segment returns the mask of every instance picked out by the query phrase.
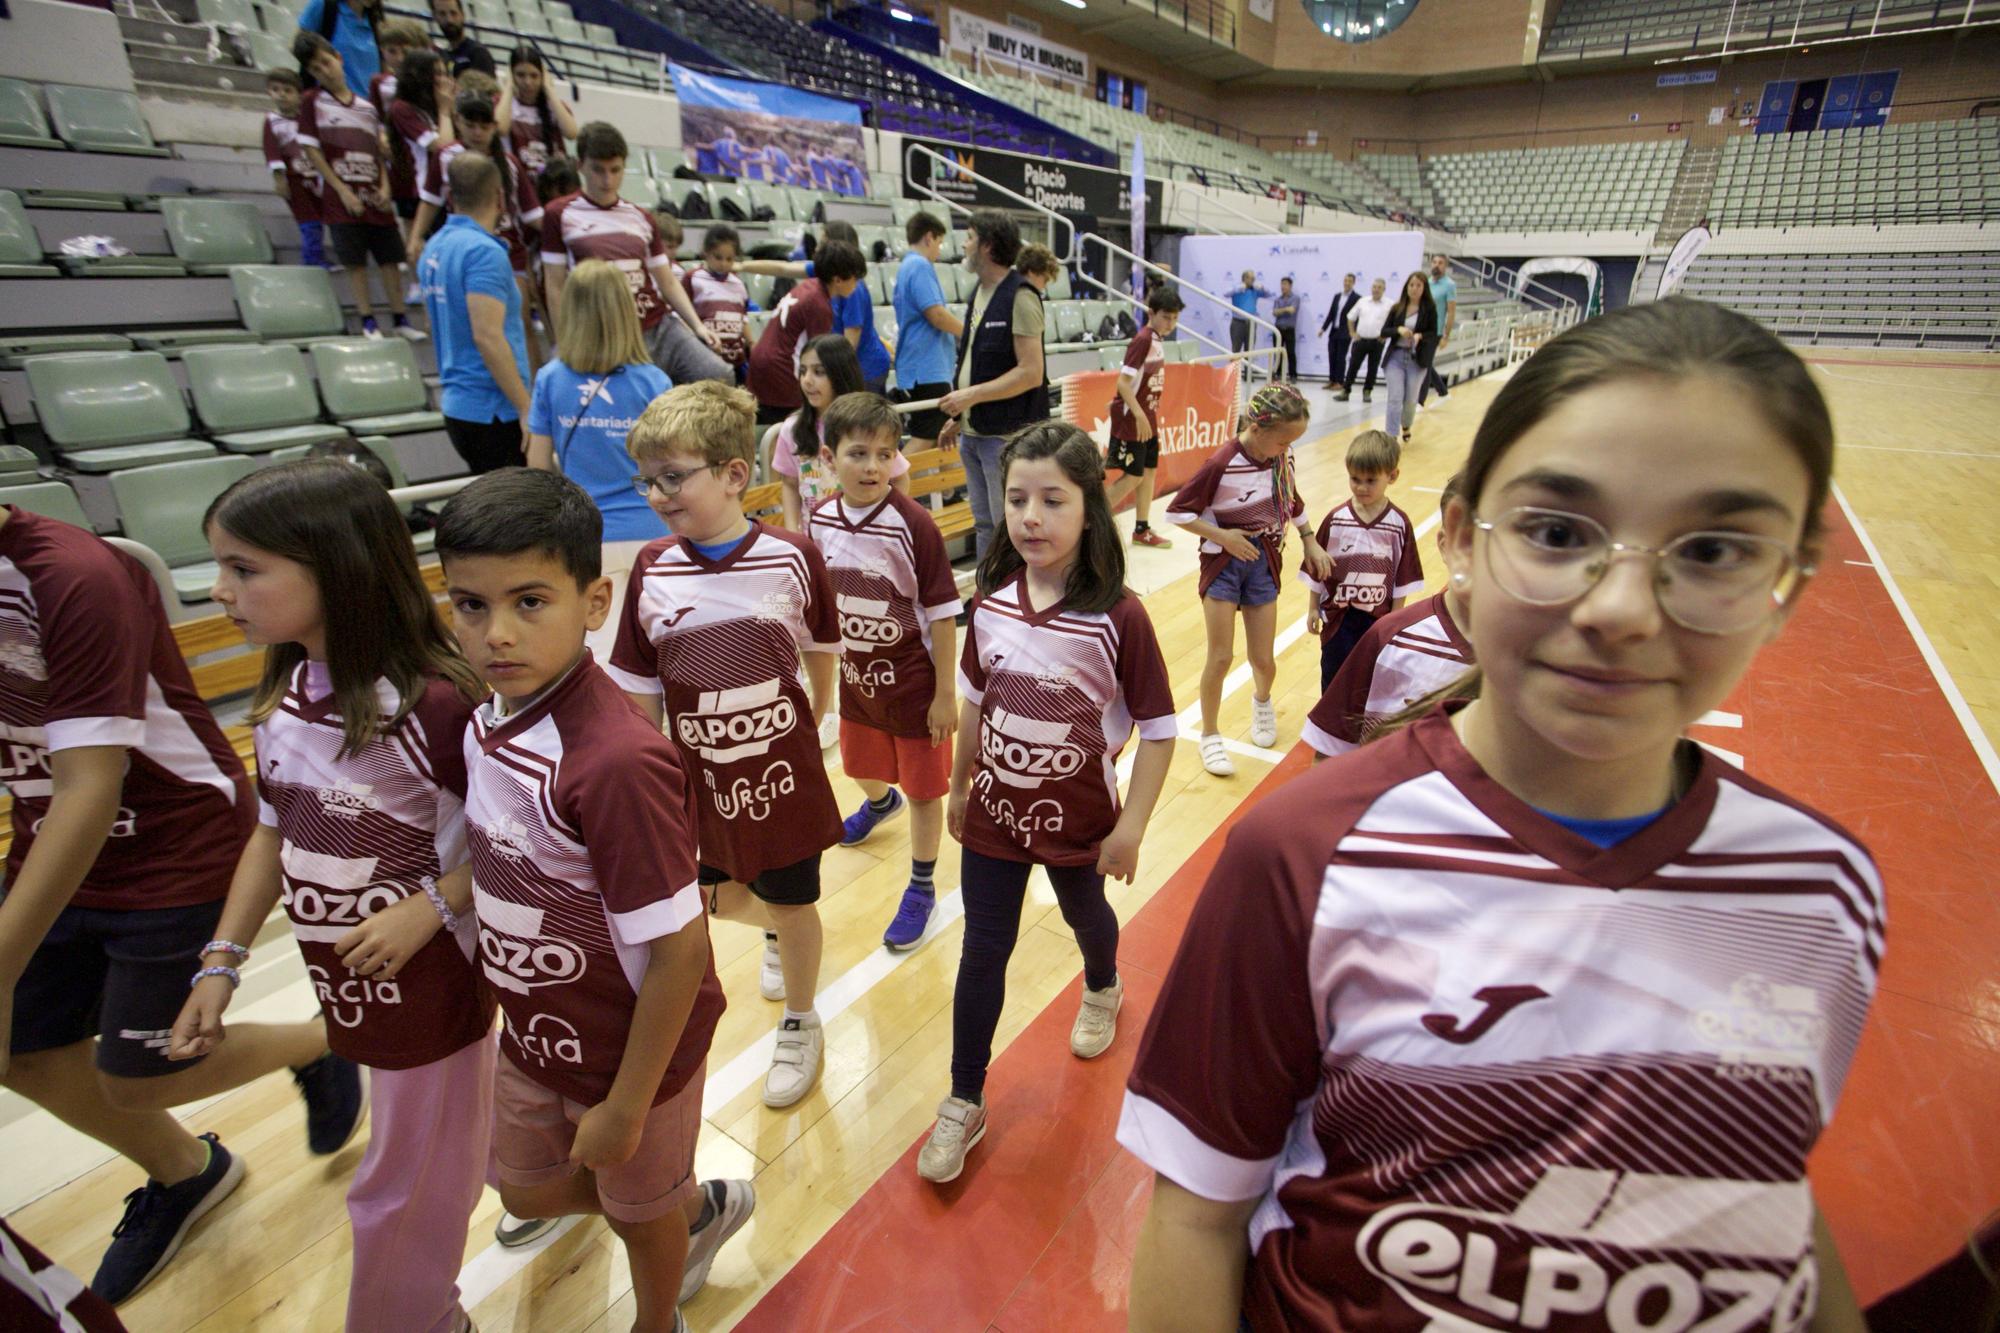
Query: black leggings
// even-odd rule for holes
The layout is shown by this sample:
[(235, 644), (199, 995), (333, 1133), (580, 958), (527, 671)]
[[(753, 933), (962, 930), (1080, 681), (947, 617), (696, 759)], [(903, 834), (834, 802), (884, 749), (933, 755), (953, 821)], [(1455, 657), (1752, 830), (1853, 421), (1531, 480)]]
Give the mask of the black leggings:
[[(1004, 1004), (1007, 965), (1016, 944), (1031, 864), (990, 857), (969, 849), (962, 849), (961, 889), (965, 911), (963, 948), (954, 996), (951, 1095), (973, 1102), (981, 1098), (993, 1040)], [(1062, 915), (1075, 934), (1085, 960), (1085, 984), (1092, 990), (1107, 989), (1117, 981), (1118, 921), (1104, 894), (1104, 878), (1091, 866), (1047, 866)]]

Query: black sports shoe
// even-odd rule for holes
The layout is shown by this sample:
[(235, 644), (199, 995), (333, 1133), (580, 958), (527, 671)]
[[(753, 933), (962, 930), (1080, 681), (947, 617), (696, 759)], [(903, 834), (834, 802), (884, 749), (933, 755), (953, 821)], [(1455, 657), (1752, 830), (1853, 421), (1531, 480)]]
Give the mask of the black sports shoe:
[(307, 1106), (309, 1148), (314, 1155), (331, 1155), (344, 1147), (362, 1122), (366, 1107), (361, 1071), (355, 1064), (330, 1052), (318, 1060), (291, 1073)]
[(245, 1171), (243, 1162), (228, 1152), (213, 1133), (200, 1135), (210, 1151), (205, 1169), (187, 1180), (168, 1186), (154, 1179), (126, 1196), (124, 1216), (114, 1229), (112, 1241), (91, 1283), (92, 1292), (114, 1305), (123, 1302), (149, 1282), (177, 1252), (191, 1226), (235, 1190)]

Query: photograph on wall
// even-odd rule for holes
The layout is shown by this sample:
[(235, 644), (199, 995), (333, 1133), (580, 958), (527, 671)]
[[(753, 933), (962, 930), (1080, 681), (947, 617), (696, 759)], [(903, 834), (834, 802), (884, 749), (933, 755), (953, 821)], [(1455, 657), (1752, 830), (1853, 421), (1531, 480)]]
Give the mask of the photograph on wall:
[(765, 83), (712, 76), (674, 65), (670, 68), (681, 110), (683, 157), (696, 171), (861, 197), (867, 194), (866, 157), (859, 104)]

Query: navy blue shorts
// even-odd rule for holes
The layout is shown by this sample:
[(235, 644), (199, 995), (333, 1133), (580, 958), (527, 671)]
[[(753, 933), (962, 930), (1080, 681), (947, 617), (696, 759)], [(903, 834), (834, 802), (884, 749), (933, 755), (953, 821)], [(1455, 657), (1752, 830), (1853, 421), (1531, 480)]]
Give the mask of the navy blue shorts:
[(104, 1074), (129, 1078), (157, 1077), (191, 1067), (199, 1060), (168, 1061), (165, 1052), (168, 1036), (186, 998), (205, 943), (212, 941), (224, 904), (218, 901), (163, 909), (123, 911), (69, 907), (62, 912), (31, 959), (15, 991), (10, 1050), (19, 1055), (59, 1049), (97, 1037), (96, 1065)]
[(1251, 559), (1231, 559), (1202, 594), (1204, 598), (1230, 603), (1246, 608), (1266, 606), (1276, 601), (1280, 588), (1271, 572), (1267, 558), (1261, 554)]

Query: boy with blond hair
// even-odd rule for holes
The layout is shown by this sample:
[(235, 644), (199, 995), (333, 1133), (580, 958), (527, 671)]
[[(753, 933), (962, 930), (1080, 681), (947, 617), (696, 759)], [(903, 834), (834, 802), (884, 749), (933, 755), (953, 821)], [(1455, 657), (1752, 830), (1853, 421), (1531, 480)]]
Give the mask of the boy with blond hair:
[(761, 993), (786, 1004), (762, 1098), (773, 1108), (790, 1107), (808, 1094), (819, 1074), (824, 1037), (815, 1002), (823, 940), (818, 910), (820, 854), (842, 837), (842, 824), (821, 756), (818, 727), (834, 697), (834, 670), (841, 643), (833, 586), (824, 559), (807, 538), (746, 518), (740, 505), (753, 471), (756, 404), (747, 392), (711, 380), (679, 386), (652, 402), (629, 433), (628, 447), (649, 503), (674, 534), (643, 546), (630, 574), (609, 667), (613, 678), (657, 724), (667, 719), (692, 779), (698, 813), (699, 878), (715, 916), (757, 925), (766, 932)]
[(1346, 457), (1351, 496), (1326, 515), (1315, 537), (1332, 561), (1332, 573), (1321, 583), (1308, 570), (1303, 576), (1311, 595), (1307, 629), (1321, 636), (1321, 688), (1324, 692), (1351, 651), (1381, 615), (1400, 608), (1407, 597), (1421, 589), (1424, 578), (1415, 539), (1415, 528), (1407, 514), (1387, 498), (1387, 487), (1399, 477), (1400, 447), (1395, 439), (1381, 430), (1364, 430), (1351, 441)]

